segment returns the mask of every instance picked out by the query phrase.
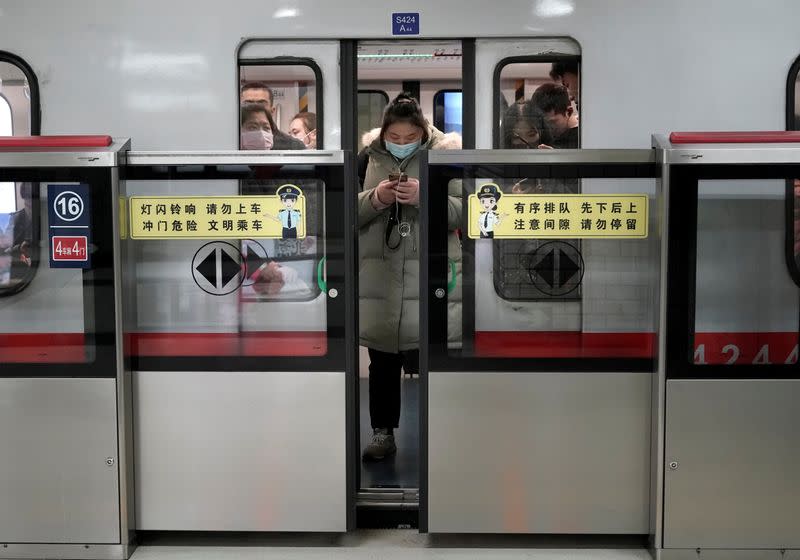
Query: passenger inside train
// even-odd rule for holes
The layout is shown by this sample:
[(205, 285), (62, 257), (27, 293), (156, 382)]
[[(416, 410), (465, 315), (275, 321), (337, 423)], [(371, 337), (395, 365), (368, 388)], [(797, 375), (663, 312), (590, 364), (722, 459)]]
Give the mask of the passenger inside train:
[(525, 102), (512, 104), (504, 114), (503, 121), (503, 145), (508, 148), (515, 149), (534, 149), (549, 146), (552, 142), (549, 129), (544, 122), (543, 114), (529, 103)]
[(241, 139), (241, 149), (246, 150), (300, 150), (305, 149), (305, 145), (299, 140), (279, 130), (267, 105), (253, 102), (244, 104), (240, 109)]
[(555, 82), (565, 86), (569, 91), (570, 95), (570, 99), (575, 108), (576, 114), (580, 98), (580, 76), (578, 63), (575, 59), (558, 60), (553, 63), (550, 72), (550, 76)]
[(317, 145), (317, 124), (316, 113), (305, 111), (295, 115), (290, 123), (289, 134), (303, 143), (307, 149), (316, 149)]
[(541, 85), (535, 92), (530, 101), (534, 108), (541, 112), (544, 116), (552, 134), (552, 148), (567, 149), (574, 149), (579, 147), (580, 134), (578, 126), (574, 116), (574, 111), (568, 90), (565, 86), (551, 83)]
[(4, 214), (0, 214), (0, 286), (12, 288), (16, 285), (26, 282), (26, 278), (30, 275), (35, 258), (34, 254), (36, 246), (33, 242), (32, 185), (28, 182), (21, 182), (18, 190), (18, 194), (15, 198), (16, 204), (23, 206), (18, 210)]
[[(399, 425), (401, 406), (401, 372), (418, 370), (419, 348), (419, 306), (418, 296), (419, 274), (418, 234), (419, 224), (419, 151), (427, 149), (446, 149), (460, 146), (460, 137), (455, 133), (445, 135), (427, 122), (416, 99), (406, 92), (400, 94), (386, 107), (381, 128), (364, 150), (367, 161), (364, 183), (358, 201), (360, 271), (360, 340), (369, 352), (369, 408), (373, 435), (363, 454), (364, 460), (382, 460), (397, 452), (394, 434)], [(461, 219), (461, 194), (454, 190), (449, 199), (449, 220), (454, 236)]]

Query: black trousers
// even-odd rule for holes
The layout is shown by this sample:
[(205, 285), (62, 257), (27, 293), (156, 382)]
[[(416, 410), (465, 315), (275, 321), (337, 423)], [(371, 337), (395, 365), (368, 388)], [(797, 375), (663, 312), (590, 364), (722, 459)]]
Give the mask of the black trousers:
[(401, 406), (401, 377), (403, 368), (410, 373), (418, 373), (419, 353), (415, 350), (396, 354), (384, 352), (369, 348), (368, 350), (370, 359), (369, 372), (369, 403), (371, 423), (372, 428), (398, 428)]

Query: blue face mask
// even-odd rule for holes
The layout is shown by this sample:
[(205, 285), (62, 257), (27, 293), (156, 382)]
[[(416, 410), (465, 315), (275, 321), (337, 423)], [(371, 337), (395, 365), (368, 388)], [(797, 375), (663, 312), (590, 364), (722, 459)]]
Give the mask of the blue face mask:
[(400, 160), (403, 160), (415, 152), (421, 146), (421, 139), (408, 144), (397, 144), (387, 141), (384, 142), (387, 150), (395, 157)]

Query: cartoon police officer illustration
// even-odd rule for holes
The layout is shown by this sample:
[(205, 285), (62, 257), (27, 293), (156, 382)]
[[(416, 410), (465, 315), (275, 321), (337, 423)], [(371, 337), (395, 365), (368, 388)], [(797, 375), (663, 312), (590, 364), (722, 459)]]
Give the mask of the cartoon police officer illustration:
[(281, 223), (282, 227), (282, 239), (297, 239), (297, 228), (301, 218), (301, 211), (294, 209), (299, 197), (302, 193), (300, 189), (296, 186), (287, 184), (278, 188), (276, 193), (279, 197), (284, 208), (278, 211), (278, 219)]
[(480, 188), (477, 194), (480, 203), (483, 210), (479, 213), (478, 223), (480, 231), (480, 238), (494, 238), (494, 230), (501, 222), (501, 216), (497, 211), (497, 204), (502, 195), (497, 185), (493, 183), (487, 183)]

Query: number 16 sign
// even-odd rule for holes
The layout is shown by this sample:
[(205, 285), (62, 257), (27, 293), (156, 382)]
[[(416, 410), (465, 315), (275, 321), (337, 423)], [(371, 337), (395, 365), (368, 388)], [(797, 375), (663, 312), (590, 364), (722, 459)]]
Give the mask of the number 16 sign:
[(50, 264), (50, 268), (91, 268), (91, 256), (90, 252), (91, 242), (90, 198), (89, 185), (85, 184), (49, 184), (48, 189), (48, 221)]

